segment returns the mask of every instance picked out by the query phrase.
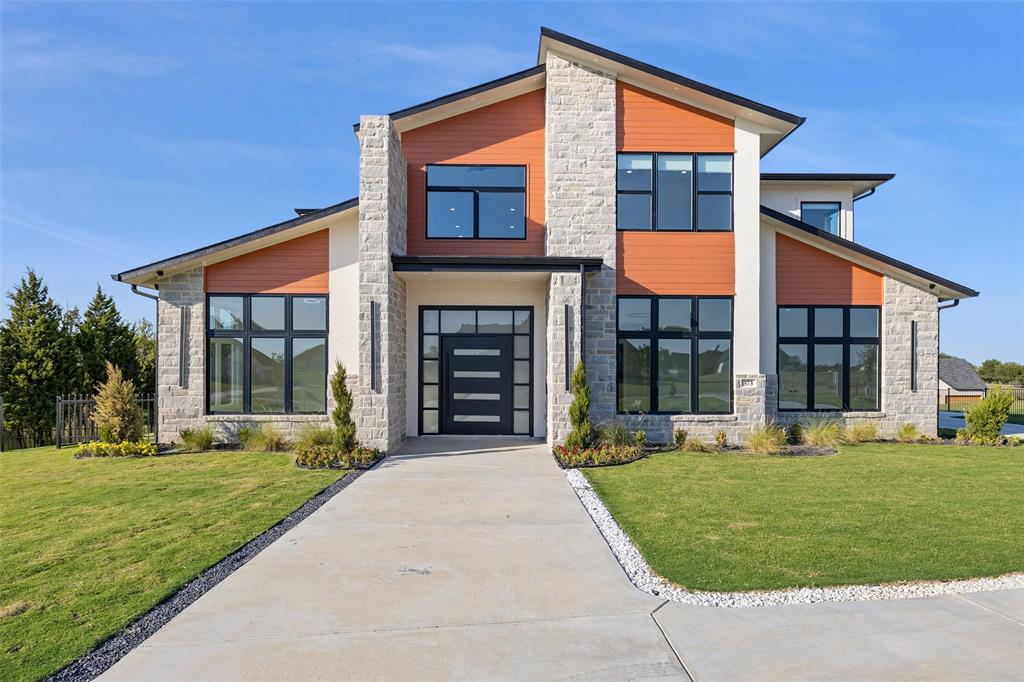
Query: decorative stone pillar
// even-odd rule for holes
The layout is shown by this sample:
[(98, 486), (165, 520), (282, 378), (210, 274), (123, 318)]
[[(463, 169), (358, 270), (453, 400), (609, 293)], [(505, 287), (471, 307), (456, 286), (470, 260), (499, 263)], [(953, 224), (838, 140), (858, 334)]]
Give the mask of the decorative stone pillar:
[(355, 397), (358, 433), (361, 441), (369, 446), (393, 451), (406, 440), (406, 283), (397, 277), (392, 269), (391, 255), (406, 253), (407, 196), (407, 172), (399, 135), (388, 116), (362, 116), (360, 122), (360, 175), (358, 240), (359, 256), (359, 390)]
[(162, 443), (177, 442), (181, 429), (200, 426), (204, 423), (205, 401), (205, 328), (204, 321), (205, 297), (202, 267), (163, 278), (158, 282), (159, 292), (157, 330), (158, 344), (157, 378), (158, 424), (159, 438)]
[[(912, 423), (924, 434), (935, 436), (937, 432), (938, 348), (938, 323), (937, 296), (887, 276), (884, 280), (884, 303), (882, 311), (882, 406), (885, 416), (882, 425), (884, 435), (892, 435), (901, 423)], [(912, 347), (916, 345), (916, 391), (912, 384)], [(912, 342), (912, 322), (916, 322), (916, 344)]]
[[(591, 392), (591, 419), (594, 424), (612, 418), (615, 411), (615, 277), (616, 248), (615, 195), (616, 180), (616, 77), (572, 62), (549, 51), (546, 63), (546, 209), (547, 213), (546, 254), (553, 256), (602, 257), (604, 264), (601, 271), (587, 275), (585, 329), (581, 329), (588, 382)], [(564, 336), (565, 332), (564, 304), (580, 298), (581, 275), (555, 274), (550, 280), (548, 305), (548, 372), (549, 442), (562, 442), (568, 430), (568, 407), (572, 397), (565, 389)], [(573, 312), (577, 325), (581, 315)]]

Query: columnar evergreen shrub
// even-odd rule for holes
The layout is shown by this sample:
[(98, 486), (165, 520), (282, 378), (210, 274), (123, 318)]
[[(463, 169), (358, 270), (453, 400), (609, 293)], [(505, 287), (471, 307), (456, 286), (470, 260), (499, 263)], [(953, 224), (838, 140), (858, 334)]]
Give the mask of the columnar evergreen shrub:
[(141, 439), (145, 429), (145, 419), (144, 414), (135, 397), (135, 388), (133, 382), (125, 378), (117, 365), (107, 362), (105, 369), (107, 379), (99, 388), (95, 398), (95, 404), (90, 417), (98, 429), (101, 442), (118, 443), (125, 441), (136, 441)]
[(589, 412), (591, 395), (586, 380), (584, 364), (581, 359), (577, 364), (571, 378), (571, 387), (573, 395), (573, 400), (569, 409), (569, 415), (571, 430), (566, 439), (565, 446), (572, 448), (578, 447), (584, 448), (589, 446), (593, 438), (593, 431), (589, 418)]
[(356, 434), (356, 427), (351, 417), (353, 401), (346, 383), (347, 374), (344, 365), (337, 360), (334, 373), (330, 382), (331, 391), (335, 404), (331, 416), (335, 427), (334, 438), (334, 444), (337, 449), (343, 452), (353, 451), (358, 445)]
[(969, 408), (965, 415), (966, 424), (965, 435), (968, 440), (981, 443), (997, 443), (1001, 441), (1001, 431), (1008, 418), (1010, 409), (1016, 399), (1012, 393), (1004, 389), (996, 389), (989, 392), (986, 397)]

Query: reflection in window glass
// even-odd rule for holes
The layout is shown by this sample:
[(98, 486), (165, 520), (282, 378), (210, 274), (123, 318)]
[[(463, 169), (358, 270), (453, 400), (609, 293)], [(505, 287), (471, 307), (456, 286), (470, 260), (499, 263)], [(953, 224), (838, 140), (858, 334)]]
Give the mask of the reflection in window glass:
[(423, 408), (438, 408), (438, 385), (423, 385)]
[(661, 154), (658, 158), (657, 187), (657, 226), (659, 230), (691, 230), (692, 226), (693, 157), (689, 155)]
[(530, 340), (529, 336), (516, 336), (514, 339), (514, 357), (517, 359), (529, 359), (530, 355)]
[(529, 409), (529, 396), (530, 390), (529, 386), (514, 386), (514, 402), (513, 407), (517, 409)]
[(423, 379), (424, 383), (438, 383), (438, 360), (423, 360)]
[(256, 413), (279, 413), (284, 411), (285, 363), (284, 347), (285, 343), (283, 338), (252, 338), (251, 343), (250, 366), (250, 394), (251, 412)]
[(657, 384), (658, 402), (658, 410), (662, 412), (690, 412), (690, 387), (691, 339), (659, 339), (658, 344), (658, 380)]
[(807, 308), (780, 308), (778, 321), (779, 323), (778, 335), (781, 337), (807, 337)]
[(850, 365), (849, 374), (850, 396), (850, 410), (875, 410), (880, 409), (879, 400), (879, 346), (875, 344), (850, 344)]
[(439, 350), (439, 337), (436, 335), (423, 335), (423, 358), (431, 358), (435, 359), (438, 358)]
[(530, 380), (530, 365), (529, 361), (518, 361), (514, 361), (514, 368), (513, 379), (515, 384), (528, 384)]
[(699, 194), (698, 199), (698, 230), (715, 231), (727, 231), (732, 229), (732, 199), (730, 195), (724, 194)]
[(439, 310), (425, 310), (423, 313), (423, 333), (430, 334), (437, 334), (439, 331)]
[(303, 297), (292, 298), (292, 329), (304, 331), (326, 331), (327, 325), (327, 302), (325, 297)]
[(427, 205), (428, 209), (427, 217), (428, 237), (455, 238), (472, 238), (474, 234), (474, 219), (473, 214), (474, 192), (428, 192)]
[(279, 331), (285, 329), (285, 297), (253, 296), (250, 301), (251, 311), (251, 330), (256, 331)]
[(778, 351), (779, 395), (779, 409), (807, 409), (807, 358), (808, 348), (806, 344), (780, 344)]
[(518, 334), (526, 334), (530, 332), (530, 310), (516, 310), (514, 313), (514, 331)]
[(814, 374), (813, 378), (814, 404), (814, 409), (842, 409), (842, 346), (837, 344), (814, 344)]
[(802, 202), (801, 207), (801, 221), (822, 230), (838, 236), (840, 232), (840, 212), (841, 206), (839, 202)]
[(676, 299), (668, 298), (660, 298), (658, 302), (658, 327), (660, 331), (688, 332), (691, 328), (691, 299), (687, 298)]
[(525, 237), (525, 194), (518, 192), (480, 192), (478, 203), (479, 216), (478, 221), (478, 237), (493, 239), (520, 239)]
[(702, 412), (728, 412), (730, 408), (731, 384), (731, 341), (719, 339), (700, 339), (698, 343), (698, 409)]
[(651, 352), (651, 342), (645, 339), (619, 339), (619, 368), (618, 411), (625, 412), (650, 411)]
[(467, 333), (476, 333), (476, 310), (441, 310), (440, 330), (442, 334)]
[(854, 337), (877, 338), (879, 334), (879, 310), (876, 308), (850, 308), (850, 336)]
[(843, 337), (843, 308), (815, 308), (814, 315), (814, 335), (817, 337)]
[(651, 230), (651, 196), (647, 194), (627, 194), (619, 193), (617, 200), (617, 229)]
[(701, 298), (699, 302), (698, 329), (702, 332), (729, 332), (732, 328), (732, 299), (723, 299)]
[(618, 298), (618, 331), (646, 331), (651, 329), (651, 310), (652, 306), (650, 298)]
[(513, 315), (511, 310), (480, 310), (477, 314), (477, 332), (482, 334), (487, 333), (495, 333), (508, 334), (512, 333), (513, 325)]
[(529, 423), (529, 411), (517, 411), (514, 412), (513, 421), (513, 430), (516, 435), (528, 435), (530, 430)]
[(697, 182), (698, 190), (702, 192), (709, 191), (718, 191), (727, 192), (732, 190), (732, 155), (712, 155), (704, 154), (698, 156), (698, 175)]
[(244, 365), (244, 344), (241, 338), (216, 337), (210, 339), (209, 358), (209, 403), (211, 412), (239, 413), (243, 411)]
[(292, 412), (322, 412), (326, 410), (326, 338), (295, 338), (292, 342)]
[(438, 432), (439, 421), (438, 410), (423, 410), (422, 416), (423, 420), (423, 433), (428, 434), (437, 434)]
[(427, 171), (428, 185), (432, 187), (525, 187), (525, 166), (466, 166), (437, 164), (428, 166)]
[(209, 301), (209, 328), (213, 330), (242, 330), (244, 324), (243, 297), (210, 296)]
[(652, 186), (651, 182), (653, 162), (651, 154), (618, 154), (617, 161), (617, 186), (619, 190), (634, 191), (650, 191)]

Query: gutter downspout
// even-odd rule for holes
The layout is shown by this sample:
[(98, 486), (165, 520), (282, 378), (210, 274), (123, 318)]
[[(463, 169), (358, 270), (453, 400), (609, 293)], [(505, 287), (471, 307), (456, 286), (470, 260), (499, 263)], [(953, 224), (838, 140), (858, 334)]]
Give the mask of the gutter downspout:
[[(961, 299), (954, 299), (950, 304), (937, 306), (937, 345), (939, 354), (941, 354), (941, 311), (954, 308), (960, 304)], [(939, 299), (938, 303), (942, 303), (945, 299)], [(938, 403), (938, 395), (936, 395), (936, 400)], [(938, 420), (938, 413), (937, 415), (937, 422)], [(938, 386), (937, 389), (938, 394)]]
[(876, 188), (871, 188), (869, 191), (857, 196), (852, 199), (852, 203), (862, 199), (869, 197), (875, 193)]
[[(157, 302), (157, 308), (154, 325), (154, 332), (159, 344), (159, 296), (152, 293), (141, 291), (136, 284), (131, 284), (130, 288), (132, 293)], [(154, 420), (154, 441), (159, 447), (159, 399), (157, 398), (153, 408), (156, 413), (156, 417)], [(156, 389), (156, 379), (159, 375), (159, 348), (157, 348), (154, 360), (154, 371), (156, 376), (154, 378), (154, 385)]]

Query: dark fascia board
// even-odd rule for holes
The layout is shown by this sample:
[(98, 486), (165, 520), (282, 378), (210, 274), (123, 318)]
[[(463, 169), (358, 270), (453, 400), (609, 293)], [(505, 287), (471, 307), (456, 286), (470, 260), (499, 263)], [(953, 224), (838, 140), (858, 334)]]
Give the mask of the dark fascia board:
[(352, 198), (334, 205), (310, 211), (295, 218), (266, 227), (236, 237), (116, 274), (110, 276), (116, 281), (123, 281), (149, 272), (171, 268), (184, 262), (208, 256), (223, 250), (278, 233), (356, 207), (358, 203), (358, 198)]
[(863, 181), (884, 183), (894, 178), (896, 174), (888, 173), (761, 173), (761, 180), (766, 181)]
[[(542, 64), (488, 82), (430, 100), (426, 102), (392, 112), (388, 115), (392, 120), (396, 120), (449, 104), (506, 85), (546, 72), (546, 66)], [(357, 123), (353, 125), (353, 131), (358, 132), (361, 124)]]
[(797, 126), (801, 125), (807, 119), (752, 100), (643, 62), (542, 26), (540, 32), (542, 38), (546, 37), (596, 55), (691, 89), (698, 91), (742, 107), (752, 110)]
[(316, 208), (294, 208), (293, 210), (298, 216), (302, 216), (321, 210)]
[(961, 294), (965, 297), (977, 297), (980, 292), (913, 266), (848, 240), (842, 238), (803, 222), (789, 215), (762, 205), (759, 212), (765, 216), (825, 240), (832, 244), (883, 263), (918, 277), (940, 285)]
[(392, 255), (392, 266), (395, 271), (416, 272), (579, 272), (581, 268), (586, 271), (596, 271), (601, 269), (604, 261), (598, 257), (515, 256), (422, 256)]

